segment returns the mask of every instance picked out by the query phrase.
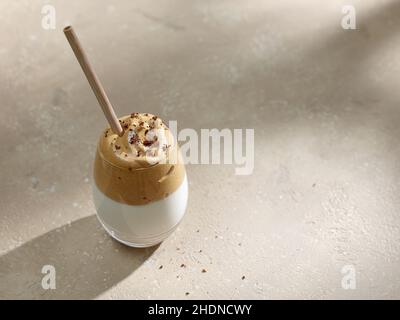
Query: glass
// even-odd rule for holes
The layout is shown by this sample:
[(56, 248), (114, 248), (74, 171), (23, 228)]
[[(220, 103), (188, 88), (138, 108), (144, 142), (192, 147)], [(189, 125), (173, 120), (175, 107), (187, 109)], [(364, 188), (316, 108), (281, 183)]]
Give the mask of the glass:
[(179, 149), (175, 140), (174, 146), (170, 148), (169, 152), (176, 152), (178, 161), (174, 163), (158, 163), (142, 168), (123, 167), (112, 162), (103, 155), (101, 142), (104, 137), (100, 137), (100, 141), (97, 147), (94, 164), (93, 195), (94, 204), (97, 212), (97, 216), (106, 231), (114, 238), (120, 242), (133, 247), (148, 247), (160, 243), (174, 231), (183, 217), (187, 206), (188, 194), (188, 184), (185, 169)]

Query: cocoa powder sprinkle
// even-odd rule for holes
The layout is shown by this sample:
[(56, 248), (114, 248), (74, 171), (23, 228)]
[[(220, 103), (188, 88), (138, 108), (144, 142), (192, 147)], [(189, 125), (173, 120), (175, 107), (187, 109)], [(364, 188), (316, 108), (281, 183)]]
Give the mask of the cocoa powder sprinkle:
[(134, 144), (138, 142), (138, 138), (137, 135), (133, 135), (130, 139), (129, 142), (130, 144)]
[(153, 141), (145, 140), (143, 143), (144, 146), (150, 146), (155, 142)]

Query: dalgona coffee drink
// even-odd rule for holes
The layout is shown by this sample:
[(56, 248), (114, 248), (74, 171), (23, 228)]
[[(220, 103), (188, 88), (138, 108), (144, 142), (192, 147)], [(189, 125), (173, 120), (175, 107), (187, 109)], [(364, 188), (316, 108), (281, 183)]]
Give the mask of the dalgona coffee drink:
[(122, 136), (117, 135), (108, 127), (100, 136), (95, 157), (93, 196), (99, 219), (107, 231), (116, 239), (129, 245), (142, 247), (152, 245), (161, 241), (174, 230), (185, 212), (188, 195), (186, 173), (178, 145), (169, 129), (158, 116), (147, 113), (134, 113), (119, 119), (121, 125), (124, 130)]

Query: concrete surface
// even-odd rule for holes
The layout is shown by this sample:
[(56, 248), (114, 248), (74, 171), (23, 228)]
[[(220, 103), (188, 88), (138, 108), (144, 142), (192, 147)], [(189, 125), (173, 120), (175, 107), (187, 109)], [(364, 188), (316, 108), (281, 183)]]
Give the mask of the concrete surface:
[[(400, 105), (400, 19), (399, 1), (278, 1), (188, 1), (184, 0), (140, 1), (19, 1), (1, 0), (0, 97), (2, 108), (0, 122), (0, 298), (97, 298), (101, 299), (148, 298), (206, 299), (267, 298), (400, 298)], [(176, 233), (158, 247), (145, 250), (129, 249), (110, 239), (97, 222), (91, 196), (91, 171), (96, 141), (106, 121), (61, 31), (67, 23), (73, 24), (119, 115), (136, 111), (156, 113), (166, 120), (176, 119), (180, 128), (255, 128), (255, 174), (248, 176), (235, 176), (233, 166), (192, 165), (187, 168), (190, 181), (190, 197), (187, 215)], [(351, 3), (357, 8), (357, 30), (343, 30), (340, 25), (342, 5)], [(57, 14), (57, 30), (44, 30), (41, 26), (41, 8), (46, 3), (53, 3)], [(49, 264), (56, 268), (56, 290), (43, 290), (41, 267)], [(342, 267), (353, 265), (356, 272), (356, 289), (342, 289)]]

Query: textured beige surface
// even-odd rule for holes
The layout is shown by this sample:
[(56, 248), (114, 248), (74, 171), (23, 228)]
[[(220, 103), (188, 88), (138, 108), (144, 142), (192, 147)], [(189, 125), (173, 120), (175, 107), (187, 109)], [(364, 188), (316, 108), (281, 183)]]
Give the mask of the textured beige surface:
[[(399, 1), (260, 1), (87, 1), (4, 1), (0, 2), (1, 21), (0, 78), (0, 298), (212, 298), (400, 298), (400, 104), (400, 5)], [(255, 128), (255, 173), (250, 176), (235, 176), (233, 166), (187, 166), (191, 192), (187, 215), (177, 231), (158, 247), (145, 250), (129, 249), (111, 240), (97, 222), (91, 198), (91, 171), (97, 138), (105, 124), (105, 120), (61, 30), (66, 23), (73, 24), (119, 115), (137, 111), (158, 114), (164, 119), (177, 119), (179, 128)], [(345, 31), (340, 26), (342, 4), (356, 4), (358, 31)], [(41, 29), (41, 7), (48, 2), (54, 3), (57, 11), (57, 29), (48, 31)], [(41, 289), (41, 267), (47, 264), (55, 265), (57, 273), (57, 290)], [(341, 288), (342, 266), (355, 265), (358, 285), (354, 291)]]

